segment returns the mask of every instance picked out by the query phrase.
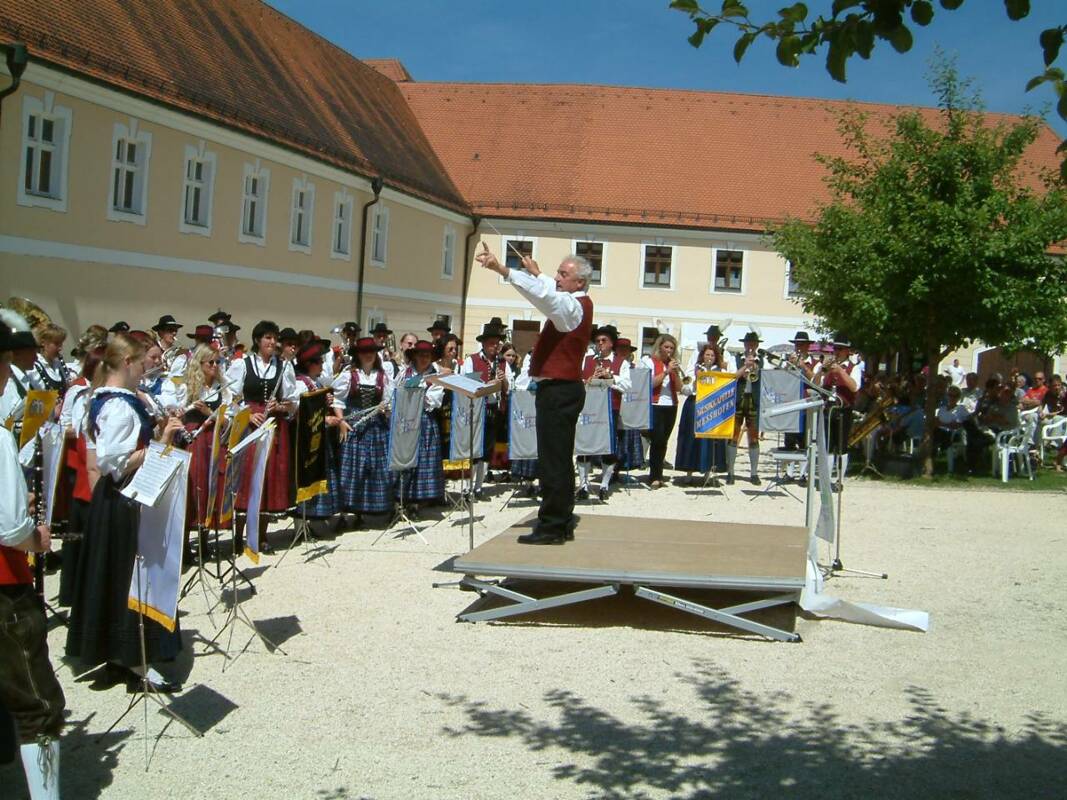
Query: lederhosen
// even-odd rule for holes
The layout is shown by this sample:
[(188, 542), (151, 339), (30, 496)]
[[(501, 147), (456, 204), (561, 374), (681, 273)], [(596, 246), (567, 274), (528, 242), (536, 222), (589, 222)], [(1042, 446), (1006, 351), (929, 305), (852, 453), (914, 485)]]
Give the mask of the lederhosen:
[[(341, 470), (342, 502), (345, 510), (357, 513), (385, 513), (393, 508), (393, 485), (392, 476), (388, 469), (388, 422), (385, 414), (373, 413), (369, 421), (357, 423), (360, 429), (350, 432), (342, 447)], [(345, 416), (375, 407), (383, 401), (386, 378), (384, 370), (376, 368), (377, 373), (374, 385), (362, 385), (359, 381), (359, 367), (351, 369), (350, 384), (345, 406)]]
[[(277, 512), (284, 511), (291, 507), (293, 494), (291, 482), (290, 445), (290, 424), (284, 412), (275, 411), (276, 425), (270, 454), (266, 465), (260, 510), (264, 512)], [(276, 398), (280, 388), (284, 363), (274, 356), (262, 375), (257, 373), (255, 363), (259, 361), (258, 356), (245, 356), (245, 374), (242, 392), (244, 403), (253, 413), (264, 413), (268, 399)], [(246, 511), (254, 461), (246, 449), (242, 464), (242, 473), (236, 508)]]
[[(423, 501), (444, 498), (445, 483), (442, 462), (442, 443), (436, 411), (427, 410), (424, 405), (421, 419), (416, 467), (400, 476), (404, 483), (404, 501)], [(402, 380), (435, 374), (432, 366), (424, 373), (416, 373), (413, 367), (409, 366), (404, 371)]]
[[(138, 545), (139, 508), (137, 503), (120, 494), (120, 483), (109, 474), (103, 474), (94, 489), (85, 531), (69, 619), (66, 653), (69, 657), (79, 658), (88, 665), (110, 662), (130, 667), (139, 666), (142, 660), (139, 631), (139, 615), (128, 608), (128, 597)], [(89, 411), (89, 429), (96, 437), (99, 433), (97, 422), (101, 410), (107, 402), (125, 402), (136, 412), (140, 425), (138, 449), (143, 449), (152, 438), (153, 420), (135, 395), (116, 392), (100, 392), (91, 399)], [(176, 657), (182, 648), (179, 625), (172, 633), (150, 618), (144, 617), (144, 638), (147, 663), (170, 660)]]
[[(750, 382), (740, 377), (736, 382), (736, 397), (735, 432), (739, 430), (742, 419), (747, 430), (751, 430), (755, 436), (759, 429), (760, 393), (759, 376), (755, 380)], [(762, 360), (756, 357), (756, 362), (762, 372)], [(742, 356), (742, 365), (744, 356)]]

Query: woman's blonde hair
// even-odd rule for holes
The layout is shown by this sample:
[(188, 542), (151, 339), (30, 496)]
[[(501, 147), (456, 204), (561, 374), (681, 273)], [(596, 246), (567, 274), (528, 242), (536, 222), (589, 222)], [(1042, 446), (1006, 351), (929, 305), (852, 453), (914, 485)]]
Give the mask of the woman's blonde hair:
[(127, 360), (134, 362), (142, 360), (146, 353), (147, 348), (139, 339), (127, 333), (115, 333), (109, 340), (100, 362), (96, 368), (93, 379), (93, 389), (102, 386), (111, 374), (118, 372), (124, 368)]
[(668, 342), (672, 343), (675, 347), (676, 354), (677, 356), (677, 341), (671, 334), (660, 334), (654, 341), (652, 351), (652, 355), (658, 359), (663, 360), (661, 356), (661, 349), (663, 345)]
[(45, 341), (61, 345), (67, 338), (67, 331), (61, 327), (53, 323), (48, 323), (38, 329), (36, 338), (39, 345), (43, 344)]
[[(200, 393), (205, 388), (206, 383), (202, 365), (203, 361), (217, 357), (217, 352), (207, 344), (198, 344), (193, 350), (188, 360), (185, 375), (185, 383), (187, 390), (187, 403), (196, 402), (200, 397)], [(216, 371), (215, 384), (221, 379)]]

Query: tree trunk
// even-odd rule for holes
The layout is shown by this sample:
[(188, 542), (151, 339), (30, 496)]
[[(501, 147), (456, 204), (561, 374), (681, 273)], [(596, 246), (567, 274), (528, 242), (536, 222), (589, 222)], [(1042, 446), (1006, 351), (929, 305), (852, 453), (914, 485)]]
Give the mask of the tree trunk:
[(935, 390), (938, 380), (937, 368), (940, 360), (940, 345), (928, 343), (925, 351), (927, 362), (927, 375), (924, 410), (924, 429), (920, 452), (923, 465), (923, 477), (928, 479), (933, 477), (935, 448), (934, 437), (934, 432), (936, 428), (936, 415), (940, 398)]

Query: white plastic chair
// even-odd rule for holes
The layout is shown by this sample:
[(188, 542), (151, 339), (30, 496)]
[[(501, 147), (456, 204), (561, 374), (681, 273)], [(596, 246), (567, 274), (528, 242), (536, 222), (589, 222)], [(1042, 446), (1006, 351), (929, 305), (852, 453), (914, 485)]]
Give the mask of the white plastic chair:
[(955, 466), (957, 455), (965, 455), (967, 447), (967, 431), (962, 428), (958, 428), (952, 431), (949, 444), (946, 449), (947, 468), (950, 475), (955, 473)]
[(1054, 451), (1059, 449), (1067, 438), (1067, 417), (1057, 417), (1047, 422), (1041, 429), (1038, 439), (1039, 451), (1041, 462), (1045, 463), (1045, 452), (1047, 446)]
[(993, 476), (996, 477), (998, 468), (1002, 482), (1008, 482), (1011, 465), (1014, 460), (1016, 472), (1020, 473), (1025, 469), (1029, 479), (1034, 480), (1030, 459), (1030, 452), (1038, 422), (1037, 409), (1019, 414), (1020, 424), (1017, 428), (1002, 432), (996, 437), (992, 463)]

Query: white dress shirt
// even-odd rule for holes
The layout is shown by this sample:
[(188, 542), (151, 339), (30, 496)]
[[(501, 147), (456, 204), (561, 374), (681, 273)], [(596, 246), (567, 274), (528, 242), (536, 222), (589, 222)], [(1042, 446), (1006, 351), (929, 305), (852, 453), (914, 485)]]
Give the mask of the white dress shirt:
[(64, 396), (60, 417), (60, 424), (64, 430), (71, 429), (76, 437), (82, 433), (86, 424), (87, 401), (91, 394), (89, 384), (75, 384), (70, 387)]
[(527, 300), (562, 332), (570, 332), (579, 327), (583, 317), (583, 310), (578, 298), (587, 294), (584, 290), (572, 293), (557, 291), (554, 279), (542, 273), (536, 278), (524, 270), (512, 269), (506, 278), (520, 293)]
[[(189, 410), (188, 387), (184, 382), (177, 384), (171, 380), (167, 380), (159, 397), (159, 403), (166, 411), (177, 410), (183, 414)], [(213, 386), (201, 388), (199, 400), (206, 403), (213, 403), (221, 398), (221, 402), (230, 405), (232, 401), (232, 395), (228, 385), (218, 382)]]
[[(97, 433), (95, 439), (97, 465), (101, 475), (109, 475), (116, 481), (122, 481), (128, 460), (138, 448), (141, 427), (140, 418), (127, 402), (115, 399), (104, 403), (97, 417)], [(94, 391), (94, 396), (103, 393), (123, 393), (140, 400), (131, 392), (123, 388), (101, 387)]]
[(35, 526), (28, 508), (28, 491), (21, 465), (18, 460), (17, 444), (12, 433), (0, 427), (0, 545), (12, 547), (21, 543), (33, 533)]

